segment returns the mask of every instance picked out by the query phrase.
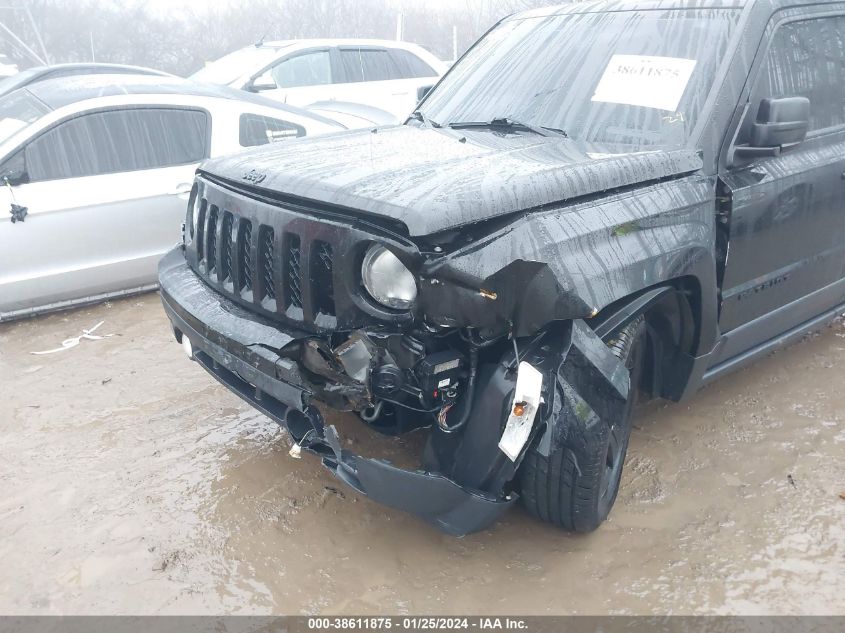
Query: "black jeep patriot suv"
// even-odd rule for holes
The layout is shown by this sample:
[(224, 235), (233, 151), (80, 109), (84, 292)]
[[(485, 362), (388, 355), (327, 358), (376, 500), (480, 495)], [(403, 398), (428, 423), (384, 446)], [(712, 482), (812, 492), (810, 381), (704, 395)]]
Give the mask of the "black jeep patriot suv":
[[(402, 125), (295, 141), (204, 163), (193, 186), (182, 244), (160, 263), (161, 297), (178, 339), (191, 356), (222, 383), (288, 429), (298, 446), (317, 454), (338, 478), (377, 501), (417, 514), (450, 533), (463, 534), (486, 527), (519, 498), (535, 516), (569, 530), (592, 531), (607, 517), (618, 491), (638, 391), (677, 401), (714, 379), (802, 335), (842, 311), (845, 293), (845, 2), (770, 0), (647, 1), (622, 4), (586, 2), (514, 15), (501, 21), (465, 54)], [(358, 413), (363, 423), (391, 435), (428, 429), (419, 470), (402, 470), (385, 461), (351, 454), (314, 403)]]

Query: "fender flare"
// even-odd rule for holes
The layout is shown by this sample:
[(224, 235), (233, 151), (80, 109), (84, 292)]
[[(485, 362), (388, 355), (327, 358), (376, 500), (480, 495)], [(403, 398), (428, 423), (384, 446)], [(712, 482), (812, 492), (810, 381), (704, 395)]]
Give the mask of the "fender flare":
[[(700, 334), (695, 305), (685, 289), (675, 284), (670, 283), (649, 289), (621, 301), (606, 309), (589, 323), (598, 337), (604, 340), (642, 314), (646, 315), (649, 341), (646, 361), (647, 365), (642, 385), (651, 395), (677, 401), (681, 399), (692, 376), (695, 361), (694, 346)], [(673, 316), (670, 311), (654, 312), (659, 305), (670, 306), (669, 299), (676, 299), (679, 311)]]
[(626, 326), (637, 317), (659, 302), (665, 297), (677, 291), (673, 286), (661, 286), (647, 291), (637, 296), (619, 308), (605, 315), (601, 315), (593, 327), (594, 333), (601, 339), (606, 341), (608, 336)]

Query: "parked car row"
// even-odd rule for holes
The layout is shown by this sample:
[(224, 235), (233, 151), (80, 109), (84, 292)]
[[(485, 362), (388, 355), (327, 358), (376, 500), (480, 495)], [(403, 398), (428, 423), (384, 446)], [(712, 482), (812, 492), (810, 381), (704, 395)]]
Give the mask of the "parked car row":
[(116, 64), (74, 63), (32, 68), (0, 80), (0, 314), (0, 321), (155, 288), (155, 263), (178, 239), (184, 208), (196, 168), (202, 160), (260, 145), (359, 128), (392, 125), (407, 117), (420, 95), (437, 81), (445, 68), (434, 56), (419, 47), (407, 43), (372, 40), (305, 40), (262, 43), (236, 51), (210, 64), (187, 80), (153, 69)]
[(180, 225), (196, 167), (206, 158), (238, 152), (246, 148), (385, 122), (381, 112), (355, 104), (333, 104), (345, 125), (315, 112), (291, 107), (256, 95), (173, 77), (99, 74), (43, 80), (0, 98), (0, 245), (0, 321), (156, 287), (157, 260), (180, 239)]

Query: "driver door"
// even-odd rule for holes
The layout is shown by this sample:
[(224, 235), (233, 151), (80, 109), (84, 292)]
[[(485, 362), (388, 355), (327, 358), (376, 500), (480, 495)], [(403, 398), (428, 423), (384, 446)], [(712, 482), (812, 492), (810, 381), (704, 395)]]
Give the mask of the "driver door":
[[(754, 82), (745, 119), (738, 133), (737, 144), (747, 141), (761, 101), (766, 98), (805, 97), (811, 102), (807, 138), (796, 147), (775, 156), (754, 158), (728, 168), (720, 176), (731, 205), (729, 246), (722, 287), (722, 302), (719, 326), (724, 333), (749, 324), (748, 335), (734, 337), (734, 349), (724, 349), (722, 359), (761, 343), (811, 318), (845, 298), (835, 284), (845, 275), (845, 40), (836, 35), (845, 31), (845, 16), (806, 18), (779, 24), (770, 38), (763, 63)], [(793, 302), (797, 303), (775, 318), (770, 318), (779, 308)]]

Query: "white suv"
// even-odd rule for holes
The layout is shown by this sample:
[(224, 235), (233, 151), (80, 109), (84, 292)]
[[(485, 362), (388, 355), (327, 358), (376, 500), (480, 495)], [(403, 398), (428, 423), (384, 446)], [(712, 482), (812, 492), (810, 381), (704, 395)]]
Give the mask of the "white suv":
[(407, 117), (414, 108), (421, 94), (437, 82), (446, 69), (445, 64), (419, 46), (401, 41), (320, 39), (316, 40), (295, 40), (261, 43), (238, 50), (210, 63), (193, 75), (191, 79), (257, 92), (295, 106), (307, 106), (315, 102), (334, 100), (367, 104), (389, 112), (401, 120)]

